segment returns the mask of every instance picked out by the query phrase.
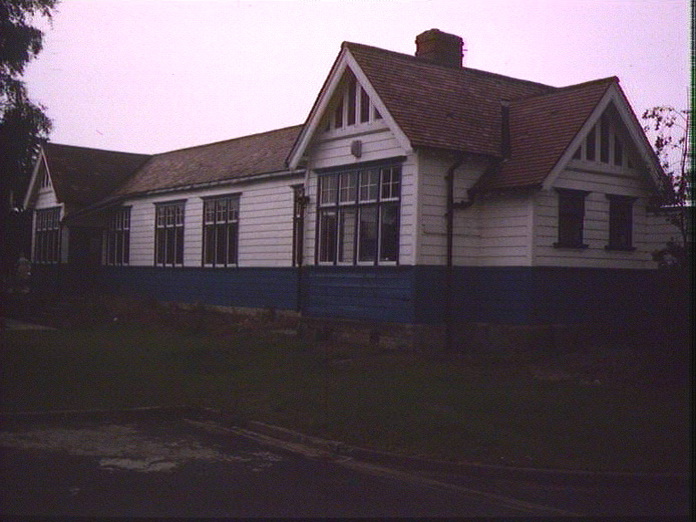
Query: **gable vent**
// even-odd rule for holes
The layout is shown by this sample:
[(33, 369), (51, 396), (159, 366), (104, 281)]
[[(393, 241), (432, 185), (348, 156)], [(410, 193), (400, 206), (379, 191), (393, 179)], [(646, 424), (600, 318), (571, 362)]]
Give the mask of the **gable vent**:
[(420, 34), (416, 38), (416, 51), (415, 56), (424, 60), (441, 65), (452, 67), (462, 67), (463, 51), (463, 41), (461, 37), (443, 32), (438, 29), (431, 29)]

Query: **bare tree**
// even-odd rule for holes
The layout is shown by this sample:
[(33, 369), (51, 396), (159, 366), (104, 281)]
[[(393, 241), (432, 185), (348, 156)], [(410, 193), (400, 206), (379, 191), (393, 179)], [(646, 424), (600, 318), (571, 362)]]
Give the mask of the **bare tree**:
[(692, 192), (692, 175), (690, 123), (690, 110), (679, 110), (669, 106), (658, 106), (645, 111), (642, 117), (646, 123), (644, 130), (653, 137), (653, 145), (666, 175), (661, 191), (660, 205), (665, 212), (667, 220), (676, 228), (679, 235), (669, 241), (665, 247), (653, 253), (654, 258), (662, 266), (690, 267), (691, 252), (689, 252), (690, 244), (689, 238), (693, 207)]

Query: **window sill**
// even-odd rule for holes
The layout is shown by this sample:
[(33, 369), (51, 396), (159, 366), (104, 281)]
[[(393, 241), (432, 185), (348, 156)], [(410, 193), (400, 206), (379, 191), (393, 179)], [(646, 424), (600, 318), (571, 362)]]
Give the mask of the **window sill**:
[(614, 251), (631, 252), (636, 250), (636, 247), (628, 246), (616, 246), (609, 245), (605, 246), (605, 251)]
[(553, 245), (554, 248), (563, 249), (574, 249), (578, 250), (585, 249), (589, 248), (589, 245), (585, 244), (564, 244), (556, 242)]

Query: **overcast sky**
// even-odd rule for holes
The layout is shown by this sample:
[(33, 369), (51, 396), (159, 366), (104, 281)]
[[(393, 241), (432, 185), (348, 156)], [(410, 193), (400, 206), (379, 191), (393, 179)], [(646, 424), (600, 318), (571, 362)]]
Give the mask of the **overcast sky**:
[(46, 27), (44, 50), (28, 68), (25, 77), (32, 100), (44, 104), (53, 123), (52, 142), (130, 152), (155, 153), (267, 131), (304, 122), (343, 41), (357, 42), (413, 55), (416, 35), (432, 27), (462, 36), (465, 42), (465, 66), (556, 86), (563, 86), (616, 75), (639, 117), (648, 106), (669, 105), (686, 108), (690, 78), (689, 0), (288, 0), (284, 1), (184, 0), (61, 0), (51, 27)]

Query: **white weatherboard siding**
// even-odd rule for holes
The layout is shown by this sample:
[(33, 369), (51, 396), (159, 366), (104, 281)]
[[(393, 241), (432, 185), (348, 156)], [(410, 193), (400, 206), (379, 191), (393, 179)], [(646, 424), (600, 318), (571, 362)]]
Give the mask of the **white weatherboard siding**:
[[(334, 166), (382, 159), (389, 156), (394, 151), (403, 155), (403, 151), (394, 135), (382, 120), (375, 122), (349, 126), (341, 129), (333, 129), (329, 131), (321, 132), (316, 136), (310, 152), (314, 168), (323, 168), (327, 166)], [(362, 154), (360, 158), (356, 158), (351, 152), (351, 143), (355, 140), (360, 140), (362, 144)]]
[(213, 189), (181, 192), (128, 200), (123, 203), (131, 206), (130, 257), (130, 266), (153, 266), (155, 242), (155, 203), (186, 200), (184, 223), (184, 266), (202, 267), (203, 229), (203, 198), (232, 194), (240, 194), (238, 261), (238, 266), (278, 267), (292, 265), (292, 237), (293, 185), (301, 182), (302, 178), (285, 176), (279, 179), (233, 184)]
[[(642, 269), (655, 267), (651, 254), (654, 249), (654, 241), (650, 236), (651, 220), (647, 211), (648, 198), (651, 194), (646, 180), (642, 179), (638, 172), (611, 168), (604, 172), (597, 170), (591, 170), (577, 166), (564, 169), (555, 182), (554, 187), (586, 191), (589, 192), (585, 200), (584, 242), (589, 247), (585, 249), (574, 249), (556, 248), (552, 245), (558, 240), (558, 195), (555, 190), (542, 191), (534, 198), (535, 224), (534, 253), (534, 263), (539, 266), (592, 267), (597, 268), (623, 268)], [(633, 241), (634, 251), (613, 251), (605, 249), (609, 239), (609, 201), (607, 195), (631, 196), (637, 198), (633, 206)]]
[[(446, 176), (449, 170), (457, 161), (457, 156), (422, 152), (418, 156), (419, 164), (419, 187), (417, 264), (426, 265), (445, 265), (447, 261), (447, 183)], [(453, 246), (453, 264), (458, 265), (476, 265), (480, 237), (479, 208), (475, 205), (466, 209), (454, 209)], [(469, 159), (457, 168), (454, 174), (454, 202), (466, 201), (468, 197), (467, 190), (471, 188), (483, 173), (487, 165), (487, 161), (480, 159)]]
[[(133, 266), (152, 266), (154, 263), (154, 245), (155, 215), (154, 200), (150, 198), (144, 198), (144, 199), (125, 201), (124, 205), (131, 205), (130, 228), (130, 255), (129, 264)], [(173, 195), (170, 199), (174, 199)]]
[[(310, 173), (306, 189), (310, 199), (305, 215), (305, 231), (304, 254), (305, 264), (313, 264), (315, 259), (316, 215), (318, 176), (312, 170), (336, 167), (349, 167), (364, 162), (406, 156), (406, 160), (401, 165), (401, 200), (399, 264), (414, 264), (414, 238), (416, 218), (415, 198), (417, 165), (415, 155), (402, 149), (394, 135), (382, 121), (318, 134), (310, 149), (308, 169)], [(357, 159), (351, 152), (351, 142), (359, 139), (362, 143), (362, 155)], [(363, 130), (358, 133), (355, 128)]]
[(531, 255), (532, 215), (533, 209), (531, 195), (526, 191), (512, 191), (507, 193), (499, 193), (478, 199), (476, 203), (479, 207), (480, 238), (478, 260), (478, 266), (531, 266)]
[(678, 244), (683, 242), (680, 230), (673, 224), (669, 222), (667, 213), (663, 212), (659, 212), (655, 213), (647, 210), (645, 220), (645, 249), (650, 252), (653, 252), (664, 248), (668, 241), (672, 241)]

